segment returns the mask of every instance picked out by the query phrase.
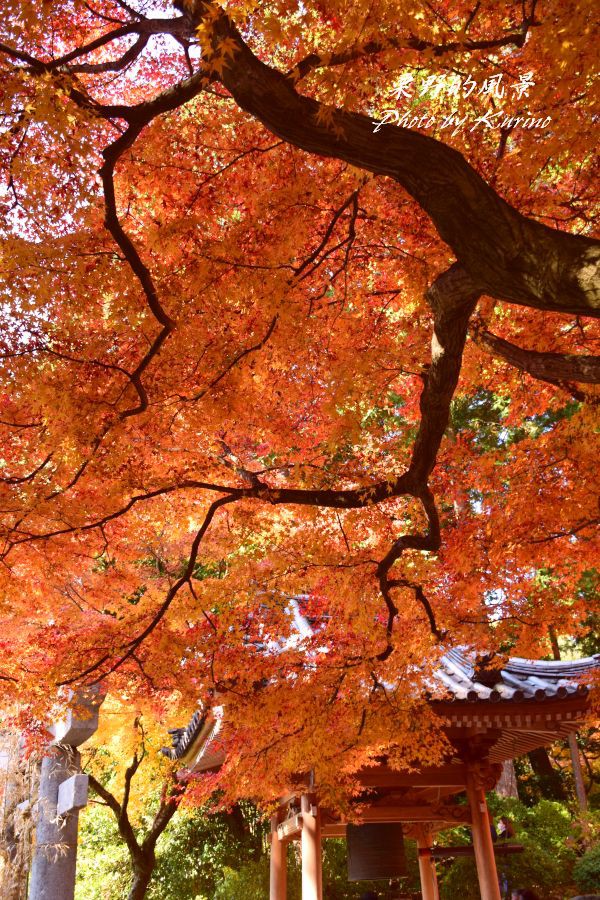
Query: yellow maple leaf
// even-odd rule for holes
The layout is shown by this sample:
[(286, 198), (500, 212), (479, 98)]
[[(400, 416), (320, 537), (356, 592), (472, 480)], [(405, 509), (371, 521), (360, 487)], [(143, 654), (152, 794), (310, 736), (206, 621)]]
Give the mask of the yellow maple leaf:
[(220, 54), (224, 57), (228, 56), (233, 57), (239, 48), (236, 40), (232, 37), (227, 37), (218, 43), (218, 50)]
[(210, 64), (212, 69), (213, 69), (219, 77), (223, 73), (226, 63), (225, 55), (219, 54), (214, 56), (211, 60)]
[(315, 114), (315, 118), (318, 124), (327, 127), (331, 127), (333, 124), (333, 118), (334, 108), (321, 103)]

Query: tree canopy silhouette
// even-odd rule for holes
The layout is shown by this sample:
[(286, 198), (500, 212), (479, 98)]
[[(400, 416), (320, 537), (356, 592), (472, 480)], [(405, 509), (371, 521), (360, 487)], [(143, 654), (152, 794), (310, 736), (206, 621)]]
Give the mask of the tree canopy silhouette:
[[(383, 748), (403, 759), (435, 755), (443, 748), (423, 700), (423, 678), (444, 646), (468, 644), (486, 653), (547, 654), (549, 629), (578, 634), (597, 586), (598, 339), (600, 243), (594, 239), (597, 105), (594, 83), (595, 3), (558, 0), (496, 3), (401, 0), (296, 2), (69, 0), (34, 5), (14, 0), (4, 11), (0, 44), (2, 114), (1, 433), (2, 458), (1, 679), (8, 701), (19, 697), (30, 715), (39, 715), (59, 685), (107, 679), (126, 693), (160, 703), (177, 693), (187, 710), (219, 693), (241, 724), (228, 770), (259, 794), (269, 776), (318, 765), (326, 776)], [(298, 629), (298, 610), (313, 623), (310, 635)]]

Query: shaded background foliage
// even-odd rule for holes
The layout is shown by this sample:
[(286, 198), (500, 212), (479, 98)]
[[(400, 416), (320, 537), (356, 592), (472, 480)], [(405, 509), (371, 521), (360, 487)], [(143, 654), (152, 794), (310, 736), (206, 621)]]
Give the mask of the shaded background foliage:
[[(234, 814), (219, 813), (208, 816), (199, 810), (180, 810), (159, 842), (157, 869), (147, 895), (151, 900), (263, 900), (268, 894), (268, 871), (267, 831), (254, 808), (247, 804)], [(498, 869), (506, 878), (510, 888), (529, 886), (546, 900), (562, 900), (573, 895), (577, 888), (589, 891), (599, 888), (600, 852), (598, 845), (584, 854), (581, 823), (566, 804), (539, 798), (530, 806), (518, 800), (500, 798), (492, 794), (489, 803), (494, 816), (507, 815), (514, 823), (517, 841), (524, 846), (524, 853), (499, 858)], [(130, 878), (126, 854), (119, 842), (112, 817), (100, 807), (93, 806), (82, 817), (76, 900), (119, 900), (126, 897)], [(345, 841), (328, 839), (324, 844), (324, 887), (327, 900), (357, 900), (366, 889), (383, 891), (382, 882), (351, 884), (347, 882)], [(474, 860), (464, 857), (437, 862), (441, 900), (479, 900), (479, 890)], [(406, 840), (406, 848), (409, 876), (401, 885), (407, 892), (420, 890), (415, 842)], [(298, 855), (292, 844), (288, 852), (289, 872), (288, 898), (300, 900), (300, 872)], [(444, 845), (467, 844), (471, 841), (467, 828), (456, 828), (443, 833), (437, 840)], [(600, 834), (600, 815), (596, 812), (591, 815), (589, 827), (594, 838)]]

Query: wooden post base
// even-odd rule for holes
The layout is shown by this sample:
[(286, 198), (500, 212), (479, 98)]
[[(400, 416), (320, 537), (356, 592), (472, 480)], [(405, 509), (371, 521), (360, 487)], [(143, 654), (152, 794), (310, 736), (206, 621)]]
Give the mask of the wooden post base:
[(472, 772), (468, 772), (467, 782), (467, 792), (472, 814), (472, 820), (473, 842), (481, 896), (481, 900), (501, 900), (500, 891), (491, 832), (491, 823), (487, 806), (485, 791)]
[(301, 799), (302, 821), (303, 821), (301, 838), (302, 872), (302, 900), (322, 900), (322, 870), (321, 847), (320, 818), (319, 810), (311, 801), (309, 795), (303, 795)]
[(418, 859), (421, 887), (421, 891), (423, 900), (439, 900), (439, 893), (435, 863), (431, 853), (432, 836), (427, 826), (416, 828), (416, 835), (418, 851)]
[(270, 883), (269, 900), (287, 900), (287, 843), (280, 840), (277, 832), (278, 820), (277, 816), (273, 816), (271, 820), (270, 874)]

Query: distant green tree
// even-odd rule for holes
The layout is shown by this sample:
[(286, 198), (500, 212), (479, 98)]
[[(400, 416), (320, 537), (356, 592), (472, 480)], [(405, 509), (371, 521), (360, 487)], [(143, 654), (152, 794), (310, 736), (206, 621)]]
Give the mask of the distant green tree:
[[(154, 878), (148, 894), (149, 900), (193, 900), (220, 896), (218, 890), (226, 871), (239, 869), (245, 866), (256, 866), (264, 856), (265, 838), (265, 827), (256, 809), (250, 804), (240, 804), (228, 813), (221, 812), (208, 815), (201, 810), (188, 811), (180, 810), (180, 817), (165, 833), (159, 845), (160, 854)], [(250, 900), (249, 895), (245, 893), (244, 900)]]
[[(547, 900), (561, 900), (573, 883), (572, 872), (576, 860), (575, 831), (569, 809), (563, 804), (544, 799), (531, 808), (512, 798), (501, 799), (491, 796), (490, 807), (493, 816), (507, 815), (514, 824), (516, 833), (515, 840), (524, 846), (524, 853), (497, 857), (499, 875), (505, 875), (510, 890), (519, 887), (530, 887)], [(480, 896), (474, 859), (470, 857), (460, 857), (451, 863), (438, 866), (440, 877), (440, 892), (442, 900), (479, 900)], [(451, 843), (470, 843), (470, 836), (466, 828), (453, 832)]]
[[(228, 866), (235, 870), (264, 857), (264, 827), (254, 807), (245, 804), (227, 813), (208, 814), (204, 811), (181, 808), (158, 840), (156, 850), (157, 863), (146, 896), (151, 900), (212, 900)], [(82, 816), (80, 838), (76, 900), (122, 900), (127, 897), (131, 878), (131, 866), (128, 852), (118, 831), (112, 811), (102, 806), (92, 803)]]
[(573, 872), (576, 883), (580, 890), (588, 892), (597, 892), (600, 888), (600, 844), (591, 848), (576, 862)]
[(118, 833), (113, 813), (106, 807), (92, 801), (85, 809), (80, 816), (77, 868), (76, 900), (119, 900), (127, 895), (128, 887), (131, 880), (131, 870), (128, 852)]

